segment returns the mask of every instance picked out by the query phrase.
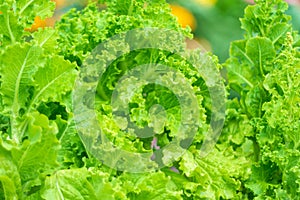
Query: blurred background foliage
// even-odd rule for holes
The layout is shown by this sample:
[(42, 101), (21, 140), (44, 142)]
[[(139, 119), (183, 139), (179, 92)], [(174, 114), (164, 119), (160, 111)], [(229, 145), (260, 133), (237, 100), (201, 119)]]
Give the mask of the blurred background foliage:
[[(206, 50), (211, 51), (219, 57), (220, 62), (224, 62), (228, 58), (229, 52), (229, 46), (231, 41), (243, 38), (243, 31), (240, 27), (240, 23), (239, 18), (243, 16), (244, 8), (249, 4), (254, 3), (250, 0), (167, 0), (170, 5), (173, 14), (177, 16), (179, 23), (183, 26), (189, 26), (194, 34), (194, 40), (188, 40), (188, 47), (192, 48), (196, 46), (196, 41)], [(31, 31), (35, 31), (37, 28), (47, 26), (54, 26), (56, 20), (58, 20), (62, 14), (72, 8), (82, 9), (86, 4), (87, 0), (54, 0), (56, 3), (56, 11), (54, 17), (44, 20), (42, 20), (37, 17), (35, 23), (31, 29)], [(289, 9), (286, 13), (292, 16), (293, 20), (292, 22), (295, 29), (300, 31), (300, 0), (286, 0), (290, 5)]]

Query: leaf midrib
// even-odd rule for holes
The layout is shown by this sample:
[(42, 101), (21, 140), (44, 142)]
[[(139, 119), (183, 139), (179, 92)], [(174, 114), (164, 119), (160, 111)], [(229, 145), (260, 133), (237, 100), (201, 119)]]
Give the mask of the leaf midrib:
[(28, 113), (32, 110), (33, 106), (41, 95), (43, 94), (45, 90), (49, 88), (52, 84), (56, 84), (54, 83), (59, 79), (65, 74), (69, 72), (69, 70), (65, 70), (64, 72), (60, 74), (50, 81), (45, 85), (44, 86), (35, 96), (30, 105), (28, 109), (28, 110), (27, 114)]
[(31, 51), (31, 47), (27, 52), (24, 60), (17, 77), (15, 85), (15, 89), (13, 103), (12, 112), (14, 113), (12, 113), (16, 118), (18, 111), (18, 102), (20, 86), (21, 81), (24, 70), (25, 70), (29, 55)]

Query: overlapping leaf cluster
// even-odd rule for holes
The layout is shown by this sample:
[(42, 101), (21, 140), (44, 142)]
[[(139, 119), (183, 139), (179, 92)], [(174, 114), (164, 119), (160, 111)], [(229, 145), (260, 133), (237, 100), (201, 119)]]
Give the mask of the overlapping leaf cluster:
[(32, 34), (24, 30), (31, 26), (36, 16), (39, 16), (43, 18), (51, 16), (55, 5), (50, 1), (1, 1), (0, 11), (1, 35), (0, 55), (1, 111), (0, 150), (1, 148), (0, 161), (0, 178), (1, 182), (0, 191), (0, 199), (37, 199), (41, 198), (42, 190), (46, 183), (45, 180), (48, 175), (54, 173), (59, 167), (58, 156), (64, 132), (69, 125), (71, 116), (67, 111), (71, 109), (70, 96), (77, 73), (76, 66), (55, 53), (57, 44), (56, 39), (56, 32), (51, 29), (40, 30)]
[[(107, 4), (107, 9), (101, 10), (94, 2), (81, 11), (72, 10), (66, 14), (54, 29), (50, 28), (40, 29), (33, 33), (25, 31), (33, 22), (35, 16), (45, 17), (50, 16), (54, 7), (52, 2), (39, 0), (29, 1), (1, 1), (1, 59), (1, 132), (0, 199), (153, 199), (217, 198), (232, 198), (239, 185), (230, 172), (216, 163), (221, 154), (216, 151), (216, 157), (208, 157), (205, 162), (199, 157), (198, 150), (203, 138), (200, 134), (209, 126), (204, 124), (189, 152), (173, 164), (180, 172), (174, 172), (167, 167), (151, 173), (137, 174), (116, 171), (105, 166), (87, 152), (76, 131), (72, 117), (71, 93), (78, 69), (93, 49), (101, 42), (120, 32), (138, 28), (151, 27), (168, 28), (190, 37), (189, 29), (182, 29), (170, 13), (170, 9), (164, 1), (113, 1)], [(108, 99), (115, 81), (124, 74), (130, 64), (156, 63), (167, 64), (182, 72), (186, 77), (190, 77), (189, 82), (197, 93), (200, 109), (205, 92), (200, 90), (205, 88), (205, 84), (187, 62), (169, 52), (154, 50), (132, 52), (129, 57), (121, 58), (110, 67), (112, 73), (102, 80), (97, 91), (100, 101), (99, 112), (107, 112), (104, 102)], [(149, 122), (146, 115), (145, 121), (139, 119), (145, 109), (147, 113), (150, 106), (158, 103), (165, 107), (171, 118), (177, 119), (181, 111), (175, 96), (166, 88), (150, 85), (143, 89), (149, 94), (147, 98), (138, 95), (133, 98), (132, 106), (136, 104), (140, 107), (131, 107), (133, 120), (139, 127)], [(151, 151), (151, 138), (147, 140), (122, 137), (119, 129), (109, 116), (99, 121), (107, 131), (108, 136), (121, 148), (133, 151)], [(163, 146), (176, 136), (173, 131), (177, 124), (169, 122), (170, 130), (163, 130), (158, 137), (158, 145)], [(178, 49), (184, 50), (183, 38), (173, 43)], [(202, 108), (200, 119), (205, 124), (205, 110)], [(120, 66), (125, 66), (124, 71), (120, 70)], [(228, 157), (227, 164), (232, 161)]]
[[(117, 124), (111, 113), (110, 102), (111, 96), (117, 82), (127, 71), (136, 66), (151, 63), (166, 65), (183, 74), (191, 88), (196, 94), (200, 111), (199, 119), (202, 124), (187, 151), (170, 165), (156, 171), (145, 173), (131, 173), (110, 168), (94, 157), (85, 148), (76, 130), (73, 118), (72, 93), (75, 79), (94, 48), (116, 34), (138, 28), (153, 27), (175, 30), (185, 36), (191, 37), (189, 29), (182, 29), (171, 14), (167, 3), (163, 0), (113, 0), (106, 3), (107, 8), (101, 8), (95, 3), (91, 3), (81, 11), (73, 9), (63, 16), (55, 27), (42, 29), (32, 33), (25, 31), (34, 21), (35, 16), (50, 17), (55, 6), (50, 0), (0, 0), (0, 115), (0, 199), (174, 199), (295, 199), (299, 198), (300, 178), (299, 164), (300, 114), (300, 85), (299, 36), (294, 32), (289, 24), (290, 18), (284, 14), (287, 4), (279, 0), (257, 1), (257, 5), (249, 6), (242, 21), (242, 26), (247, 32), (244, 40), (232, 42), (230, 56), (225, 65), (228, 71), (228, 83), (231, 93), (227, 111), (227, 120), (221, 137), (217, 145), (207, 157), (201, 157), (199, 153), (205, 132), (208, 131), (211, 111), (211, 100), (204, 80), (188, 62), (172, 52), (155, 49), (143, 49), (128, 53), (128, 43), (118, 47), (124, 55), (111, 64), (100, 81), (97, 89), (95, 107), (99, 115), (99, 122), (107, 137), (118, 147), (131, 152), (153, 152), (151, 142), (154, 138), (139, 138), (122, 131), (126, 125), (120, 117)], [(149, 84), (133, 97), (129, 105), (131, 121), (141, 128), (148, 124), (155, 130), (157, 143), (162, 148), (176, 137), (177, 120), (180, 120), (181, 108), (176, 96), (167, 88), (153, 84)], [(161, 115), (150, 115), (152, 105), (161, 104), (166, 111), (168, 119), (164, 125), (158, 124), (167, 116)], [(184, 50), (184, 38), (178, 38), (171, 46), (179, 51)], [(209, 63), (201, 63), (219, 66), (215, 57), (205, 54), (201, 58), (209, 59)], [(187, 52), (187, 56), (200, 56), (199, 52)], [(87, 83), (93, 79), (95, 71), (91, 70)], [(161, 156), (171, 156), (176, 153), (176, 149)], [(111, 46), (109, 57), (117, 49)]]
[(290, 17), (284, 14), (287, 8), (287, 3), (277, 0), (270, 1), (256, 1), (257, 4), (246, 8), (244, 18), (241, 19), (242, 27), (246, 32), (244, 40), (236, 41), (231, 44), (230, 57), (226, 64), (228, 71), (228, 80), (231, 91), (234, 98), (229, 102), (230, 108), (228, 111), (227, 133), (233, 144), (239, 148), (251, 143), (251, 155), (252, 159), (251, 175), (245, 183), (245, 187), (248, 188), (256, 199), (295, 199), (299, 198), (300, 187), (299, 183), (300, 177), (299, 165), (300, 157), (299, 140), (300, 134), (299, 130), (300, 126), (300, 107), (299, 103), (300, 93), (299, 83), (300, 79), (300, 68), (299, 35), (293, 31), (290, 22)]

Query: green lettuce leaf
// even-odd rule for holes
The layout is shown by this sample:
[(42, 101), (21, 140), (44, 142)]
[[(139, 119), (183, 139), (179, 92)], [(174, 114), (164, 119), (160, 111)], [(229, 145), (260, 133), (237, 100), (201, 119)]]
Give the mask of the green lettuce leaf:
[(11, 10), (10, 9), (11, 7), (6, 3), (2, 3), (0, 7), (2, 14), (0, 14), (0, 25), (1, 23), (0, 30), (0, 37), (1, 35), (0, 43), (0, 47), (6, 46), (9, 44), (15, 43), (16, 42), (20, 40), (23, 33), (22, 27), (19, 21), (18, 20), (17, 14), (16, 14)]
[(85, 168), (80, 168), (76, 169), (70, 169), (57, 171), (56, 173), (51, 176), (46, 178), (45, 184), (45, 188), (42, 195), (43, 199), (77, 199), (75, 200), (104, 199), (110, 200), (117, 199), (127, 199), (125, 195), (119, 185), (113, 181), (109, 181), (109, 174), (93, 170), (89, 170)]
[(19, 195), (21, 192), (21, 181), (20, 176), (18, 172), (17, 166), (15, 164), (12, 160), (11, 153), (5, 148), (3, 144), (4, 143), (0, 138), (0, 198), (5, 199), (11, 199), (15, 200), (18, 199)]

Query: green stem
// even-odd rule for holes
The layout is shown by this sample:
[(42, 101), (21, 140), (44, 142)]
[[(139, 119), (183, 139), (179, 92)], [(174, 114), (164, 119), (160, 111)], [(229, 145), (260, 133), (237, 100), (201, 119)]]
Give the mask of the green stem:
[(252, 83), (249, 81), (243, 76), (239, 73), (235, 72), (232, 72), (244, 81), (244, 82), (252, 88), (254, 87)]
[(260, 147), (255, 137), (252, 138), (253, 143), (254, 155), (255, 162), (258, 162), (260, 157)]
[(264, 71), (262, 65), (262, 55), (261, 54), (262, 50), (260, 46), (258, 47), (259, 49), (259, 69), (262, 77), (265, 77)]
[(27, 2), (21, 10), (20, 9), (19, 15), (21, 15), (28, 6), (32, 3), (33, 3), (34, 0), (31, 0)]
[(21, 139), (23, 131), (21, 131), (21, 135), (18, 131), (17, 128), (17, 119), (19, 115), (19, 101), (18, 103), (19, 95), (20, 85), (22, 77), (23, 72), (27, 62), (28, 57), (30, 53), (30, 49), (27, 53), (23, 63), (18, 74), (15, 85), (15, 88), (13, 102), (11, 120), (11, 124), (12, 136), (17, 143), (19, 143)]
[(9, 15), (7, 15), (6, 23), (9, 34), (12, 42), (14, 44), (16, 41), (11, 29), (10, 24), (10, 22)]
[(128, 14), (130, 17), (134, 8), (133, 7), (133, 1), (131, 1), (131, 4), (128, 11)]

